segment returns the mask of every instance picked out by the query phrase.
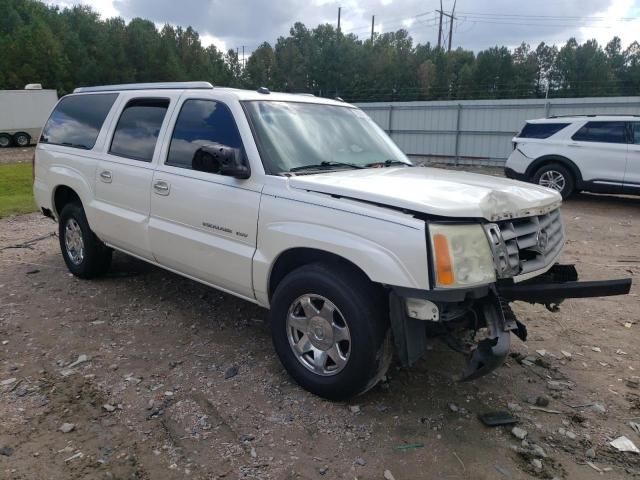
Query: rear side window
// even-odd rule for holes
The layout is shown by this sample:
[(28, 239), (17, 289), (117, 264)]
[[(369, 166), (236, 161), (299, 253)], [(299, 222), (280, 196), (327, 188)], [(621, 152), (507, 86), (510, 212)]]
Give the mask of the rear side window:
[(522, 138), (544, 139), (553, 135), (569, 125), (569, 123), (527, 123), (517, 137)]
[(67, 146), (89, 150), (93, 148), (99, 133), (106, 118), (118, 95), (116, 92), (106, 94), (74, 95), (62, 98), (56, 106), (44, 128), (41, 137), (40, 142)]
[(232, 114), (226, 105), (216, 101), (195, 99), (185, 101), (176, 122), (166, 163), (173, 166), (191, 169), (194, 152), (204, 144), (211, 143), (219, 143), (233, 148), (242, 149), (242, 144), (240, 136)]
[(576, 141), (614, 143), (626, 143), (626, 122), (620, 121), (593, 121), (587, 123), (572, 136), (572, 139)]
[(109, 153), (120, 156), (147, 162), (152, 160), (160, 129), (169, 105), (169, 99), (135, 99), (128, 102), (122, 112), (115, 130)]

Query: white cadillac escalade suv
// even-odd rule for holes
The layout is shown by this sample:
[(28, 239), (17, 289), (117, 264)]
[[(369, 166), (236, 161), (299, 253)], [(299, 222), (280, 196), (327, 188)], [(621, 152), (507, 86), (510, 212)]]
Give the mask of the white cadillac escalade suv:
[(61, 251), (69, 270), (80, 278), (92, 278), (108, 270), (113, 248), (270, 309), (273, 344), (284, 367), (301, 386), (328, 399), (344, 399), (368, 390), (384, 376), (394, 349), (403, 365), (411, 365), (424, 354), (427, 337), (438, 336), (470, 357), (462, 379), (473, 379), (498, 367), (508, 353), (512, 333), (525, 340), (526, 328), (513, 315), (508, 303), (515, 300), (542, 303), (553, 309), (565, 298), (629, 293), (630, 279), (578, 283), (574, 267), (556, 263), (566, 241), (559, 211), (561, 196), (550, 189), (502, 178), (416, 167), (364, 112), (343, 102), (301, 95), (217, 88), (202, 82), (83, 87), (59, 100), (44, 129), (34, 157), (34, 194), (42, 213), (58, 220)]

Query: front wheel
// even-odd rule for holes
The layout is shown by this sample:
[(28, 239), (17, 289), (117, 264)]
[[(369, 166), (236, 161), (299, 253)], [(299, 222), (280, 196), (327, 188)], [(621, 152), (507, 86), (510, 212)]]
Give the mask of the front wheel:
[(273, 342), (277, 353), (284, 367), (297, 383), (314, 394), (333, 400), (342, 400), (363, 393), (374, 386), (385, 374), (391, 359), (391, 348), (387, 304), (384, 291), (378, 289), (359, 273), (341, 264), (312, 264), (298, 268), (286, 276), (278, 286), (272, 298), (271, 323)]
[(533, 182), (545, 187), (558, 191), (564, 199), (568, 198), (574, 191), (575, 185), (575, 181), (571, 172), (564, 166), (558, 163), (552, 163), (543, 166), (533, 175)]
[(69, 203), (62, 208), (59, 220), (59, 239), (61, 251), (65, 262), (70, 272), (81, 278), (93, 278), (106, 272), (109, 268), (112, 256), (112, 250), (99, 240), (90, 228), (84, 211), (81, 205), (77, 203)]

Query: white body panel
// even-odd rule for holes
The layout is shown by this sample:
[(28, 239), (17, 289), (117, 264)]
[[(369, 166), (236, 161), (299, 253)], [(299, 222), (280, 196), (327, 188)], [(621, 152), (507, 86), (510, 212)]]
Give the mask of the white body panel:
[(292, 187), (348, 197), (444, 217), (453, 217), (482, 218), (492, 221), (505, 218), (535, 215), (558, 207), (561, 201), (560, 195), (548, 189), (497, 177), (431, 168), (416, 168), (396, 167), (345, 171), (291, 178), (290, 182)]
[(0, 133), (6, 133), (13, 134), (19, 132), (25, 132), (29, 134), (34, 142), (38, 140), (41, 131), (50, 113), (57, 101), (57, 92), (54, 90), (36, 90), (6, 90), (0, 91)]

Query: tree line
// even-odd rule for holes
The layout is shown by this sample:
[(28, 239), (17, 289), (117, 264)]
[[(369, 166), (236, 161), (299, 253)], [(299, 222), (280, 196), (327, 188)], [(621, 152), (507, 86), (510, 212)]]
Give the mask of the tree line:
[(416, 45), (406, 30), (378, 34), (363, 40), (352, 34), (344, 34), (328, 23), (311, 29), (299, 22), (294, 24), (288, 35), (278, 38), (274, 45), (264, 42), (245, 59), (240, 58), (236, 50), (222, 52), (213, 45), (204, 47), (195, 29), (166, 25), (159, 30), (150, 20), (135, 18), (128, 22), (119, 17), (103, 19), (88, 6), (77, 6), (62, 9), (33, 0), (0, 0), (0, 89), (18, 89), (29, 83), (42, 83), (45, 88), (55, 88), (62, 96), (78, 86), (140, 82), (206, 80), (218, 85), (253, 89), (262, 86), (279, 91), (312, 93), (329, 97), (339, 96), (348, 101), (381, 101), (510, 98), (573, 97), (636, 95), (640, 94), (640, 44), (636, 41), (624, 50), (617, 36), (604, 46), (592, 39), (580, 44), (574, 37), (561, 47), (540, 43), (535, 49), (524, 43), (512, 50), (502, 45), (476, 52), (460, 48), (448, 52), (429, 43)]

